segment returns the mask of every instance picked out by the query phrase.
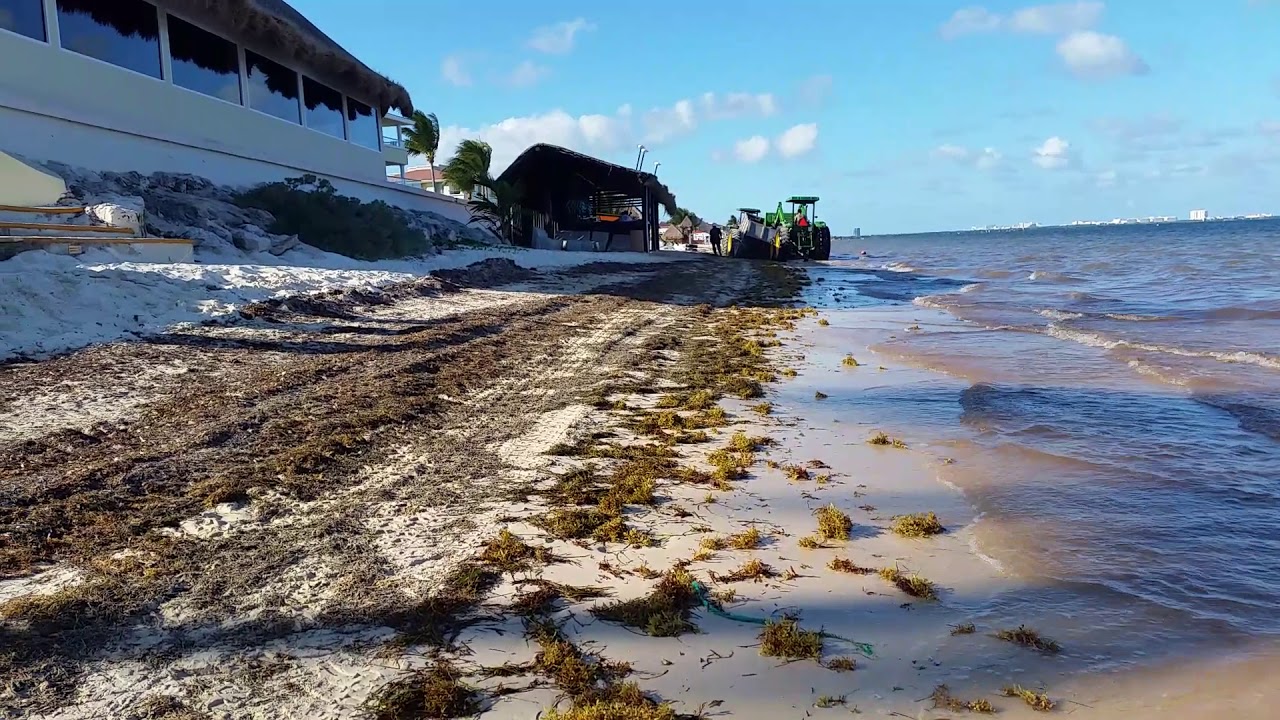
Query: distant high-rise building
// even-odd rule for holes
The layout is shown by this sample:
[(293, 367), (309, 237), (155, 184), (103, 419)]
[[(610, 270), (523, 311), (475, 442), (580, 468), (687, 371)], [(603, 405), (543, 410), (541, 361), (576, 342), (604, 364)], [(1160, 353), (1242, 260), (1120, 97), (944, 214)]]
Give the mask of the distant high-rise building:
[(1208, 217), (1207, 210), (1203, 209), (1195, 209), (1190, 212), (1189, 219), (1192, 221), (1207, 221)]
[(854, 229), (854, 237), (856, 238), (860, 238), (861, 236), (861, 231), (860, 227)]

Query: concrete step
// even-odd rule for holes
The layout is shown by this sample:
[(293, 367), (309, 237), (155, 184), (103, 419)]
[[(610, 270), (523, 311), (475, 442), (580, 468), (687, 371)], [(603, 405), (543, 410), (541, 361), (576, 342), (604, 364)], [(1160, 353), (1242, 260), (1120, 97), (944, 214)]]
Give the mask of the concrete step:
[(87, 208), (74, 206), (46, 206), (42, 207), (34, 206), (30, 206), (10, 205), (0, 204), (0, 213), (11, 213), (45, 215), (72, 215), (83, 214)]
[(169, 238), (147, 238), (70, 235), (57, 236), (41, 235), (0, 236), (0, 261), (22, 252), (40, 249), (56, 254), (79, 255), (91, 247), (110, 251), (121, 259), (142, 262), (192, 262), (194, 243), (191, 239)]
[(34, 221), (18, 221), (0, 220), (0, 236), (7, 234), (11, 235), (13, 230), (35, 231), (35, 233), (85, 233), (91, 235), (101, 234), (112, 235), (131, 235), (135, 232), (131, 228), (100, 225), (38, 222)]

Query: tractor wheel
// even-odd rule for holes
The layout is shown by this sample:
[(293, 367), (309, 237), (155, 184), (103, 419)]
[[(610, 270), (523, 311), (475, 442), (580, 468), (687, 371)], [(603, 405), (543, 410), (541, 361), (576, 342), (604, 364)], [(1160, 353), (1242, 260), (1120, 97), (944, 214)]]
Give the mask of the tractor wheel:
[(817, 239), (813, 255), (813, 260), (825, 261), (830, 259), (832, 241), (830, 228), (824, 225), (816, 229)]
[(794, 256), (798, 235), (796, 227), (791, 227), (788, 231), (786, 237), (779, 237), (776, 242), (774, 255), (774, 259), (778, 261), (785, 262), (791, 260)]

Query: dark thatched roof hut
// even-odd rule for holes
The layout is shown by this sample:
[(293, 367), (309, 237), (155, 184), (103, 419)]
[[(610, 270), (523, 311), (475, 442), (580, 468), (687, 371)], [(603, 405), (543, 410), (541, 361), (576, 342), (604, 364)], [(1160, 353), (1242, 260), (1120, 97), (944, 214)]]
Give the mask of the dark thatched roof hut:
[[(514, 184), (523, 183), (527, 193), (545, 193), (556, 189), (577, 199), (592, 196), (598, 200), (606, 200), (611, 197), (621, 200), (644, 198), (647, 190), (650, 196), (672, 213), (677, 210), (675, 198), (668, 188), (659, 182), (653, 174), (635, 170), (551, 144), (536, 144), (524, 151), (500, 176), (500, 180)], [(530, 203), (529, 207), (541, 207), (541, 203)]]
[[(380, 113), (394, 108), (407, 117), (413, 112), (412, 102), (406, 88), (368, 67), (320, 30), (284, 0), (154, 0), (158, 5), (201, 24), (231, 40), (277, 54), (317, 80), (357, 99), (376, 104)], [(365, 12), (359, 3), (351, 4), (352, 12)], [(98, 1), (77, 0), (91, 9)]]
[[(651, 249), (658, 246), (658, 219), (660, 206), (673, 214), (677, 209), (675, 197), (654, 175), (605, 161), (555, 145), (536, 144), (524, 151), (501, 175), (499, 180), (521, 187), (521, 205), (538, 216), (536, 225), (554, 230), (612, 233), (642, 229)], [(530, 240), (526, 231), (524, 241)]]

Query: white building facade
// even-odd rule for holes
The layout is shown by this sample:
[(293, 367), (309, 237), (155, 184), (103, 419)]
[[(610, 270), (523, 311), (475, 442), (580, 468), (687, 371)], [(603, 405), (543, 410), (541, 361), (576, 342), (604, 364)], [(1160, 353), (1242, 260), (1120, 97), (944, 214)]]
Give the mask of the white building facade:
[(405, 148), (384, 141), (386, 127), (398, 138), (403, 119), (386, 115), (393, 106), (407, 116), (413, 110), (407, 91), (371, 70), (331, 40), (283, 0), (0, 0), (0, 151), (102, 171), (186, 172), (226, 185), (245, 186), (309, 173), (328, 178), (342, 193), (412, 209), (430, 210), (465, 223), (469, 215), (463, 202), (418, 188), (387, 183), (387, 167), (407, 164)]

